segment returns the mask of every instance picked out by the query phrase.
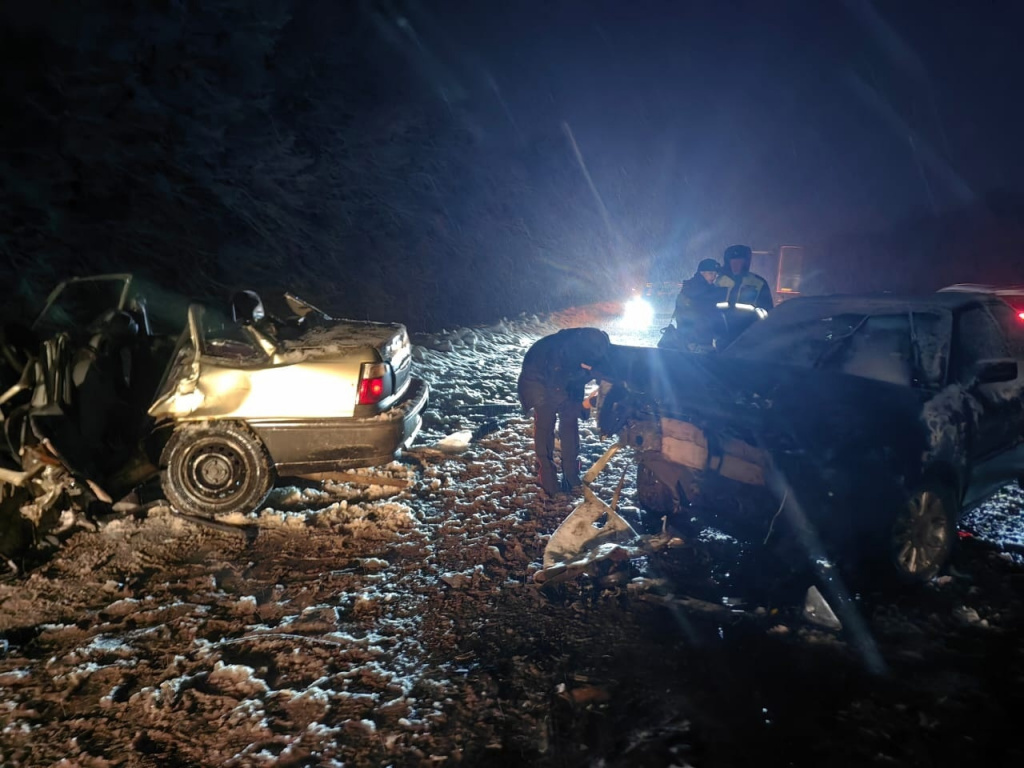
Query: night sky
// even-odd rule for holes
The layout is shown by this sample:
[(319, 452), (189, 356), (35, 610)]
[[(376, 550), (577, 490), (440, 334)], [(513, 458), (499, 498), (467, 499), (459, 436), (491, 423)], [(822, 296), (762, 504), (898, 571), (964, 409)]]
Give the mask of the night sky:
[[(675, 253), (688, 239), (802, 241), (852, 229), (883, 227), (896, 219), (970, 205), (998, 188), (1020, 188), (1024, 154), (1018, 135), (1024, 108), (1014, 94), (1022, 92), (1024, 67), (1017, 63), (1015, 32), (1024, 18), (1020, 4), (985, 4), (969, 11), (964, 3), (904, 2), (728, 2), (724, 3), (614, 2), (555, 5), (557, 11), (524, 13), (522, 2), (505, 14), (469, 2), (460, 21), (437, 21), (449, 31), (449, 43), (495, 73), (512, 116), (528, 130), (564, 119), (572, 125), (599, 187), (608, 189), (608, 202), (628, 240)], [(623, 200), (616, 190), (634, 177), (637, 198)], [(656, 231), (632, 208), (645, 210), (662, 228)]]
[(422, 329), (614, 297), (636, 279), (684, 279), (699, 261), (738, 241), (760, 250), (801, 243), (809, 254), (808, 285), (822, 290), (933, 289), (948, 281), (1024, 282), (1024, 150), (1019, 142), (1024, 74), (1015, 43), (1024, 15), (1021, 3), (867, 2), (367, 2), (206, 0), (186, 3), (64, 3), (0, 8), (0, 53), (5, 71), (0, 139), (0, 266), (16, 291), (10, 306), (30, 305), (60, 276), (129, 267), (188, 295), (223, 296), (235, 287), (294, 287), (342, 314), (400, 320)]

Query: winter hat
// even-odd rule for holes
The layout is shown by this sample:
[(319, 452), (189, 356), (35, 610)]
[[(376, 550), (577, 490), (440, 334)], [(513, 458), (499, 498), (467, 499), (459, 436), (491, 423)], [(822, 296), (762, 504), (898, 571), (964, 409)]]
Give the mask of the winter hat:
[(742, 259), (749, 262), (752, 257), (752, 252), (750, 247), (746, 245), (732, 245), (725, 250), (724, 255), (724, 261), (726, 264), (733, 259)]
[(717, 272), (721, 269), (719, 264), (715, 259), (707, 258), (709, 259), (704, 259), (698, 264), (697, 272), (712, 271)]
[(603, 358), (607, 353), (611, 343), (610, 338), (606, 332), (600, 329), (591, 327), (562, 329), (555, 335), (565, 338), (567, 344), (564, 348), (572, 359), (592, 366)]

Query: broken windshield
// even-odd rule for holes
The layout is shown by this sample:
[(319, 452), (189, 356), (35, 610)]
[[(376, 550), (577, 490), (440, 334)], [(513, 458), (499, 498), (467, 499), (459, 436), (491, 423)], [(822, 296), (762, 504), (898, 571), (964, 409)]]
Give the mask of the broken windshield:
[(949, 318), (940, 313), (914, 311), (875, 313), (851, 311), (812, 317), (793, 312), (783, 320), (780, 314), (754, 326), (722, 354), (727, 356), (755, 361), (779, 362), (800, 367), (834, 371), (915, 388), (937, 388), (942, 386), (948, 356)]

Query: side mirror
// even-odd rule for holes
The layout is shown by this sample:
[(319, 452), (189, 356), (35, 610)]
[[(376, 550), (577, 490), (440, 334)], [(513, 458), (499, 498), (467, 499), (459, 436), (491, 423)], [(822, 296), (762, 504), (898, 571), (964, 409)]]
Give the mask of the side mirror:
[(1018, 362), (1014, 359), (1008, 358), (1004, 359), (991, 359), (981, 360), (976, 363), (974, 369), (974, 380), (976, 384), (986, 384), (1013, 381), (1018, 377)]

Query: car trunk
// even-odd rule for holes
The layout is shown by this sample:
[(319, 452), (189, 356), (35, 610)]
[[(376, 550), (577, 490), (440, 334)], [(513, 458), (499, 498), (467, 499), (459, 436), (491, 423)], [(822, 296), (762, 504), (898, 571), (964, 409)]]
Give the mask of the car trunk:
[(411, 357), (408, 335), (404, 326), (397, 324), (344, 320), (331, 320), (328, 325), (314, 327), (296, 338), (282, 340), (275, 361), (286, 364), (322, 358), (344, 357), (361, 348), (373, 349), (377, 360), (390, 364), (394, 370), (396, 391), (407, 384), (411, 368)]

